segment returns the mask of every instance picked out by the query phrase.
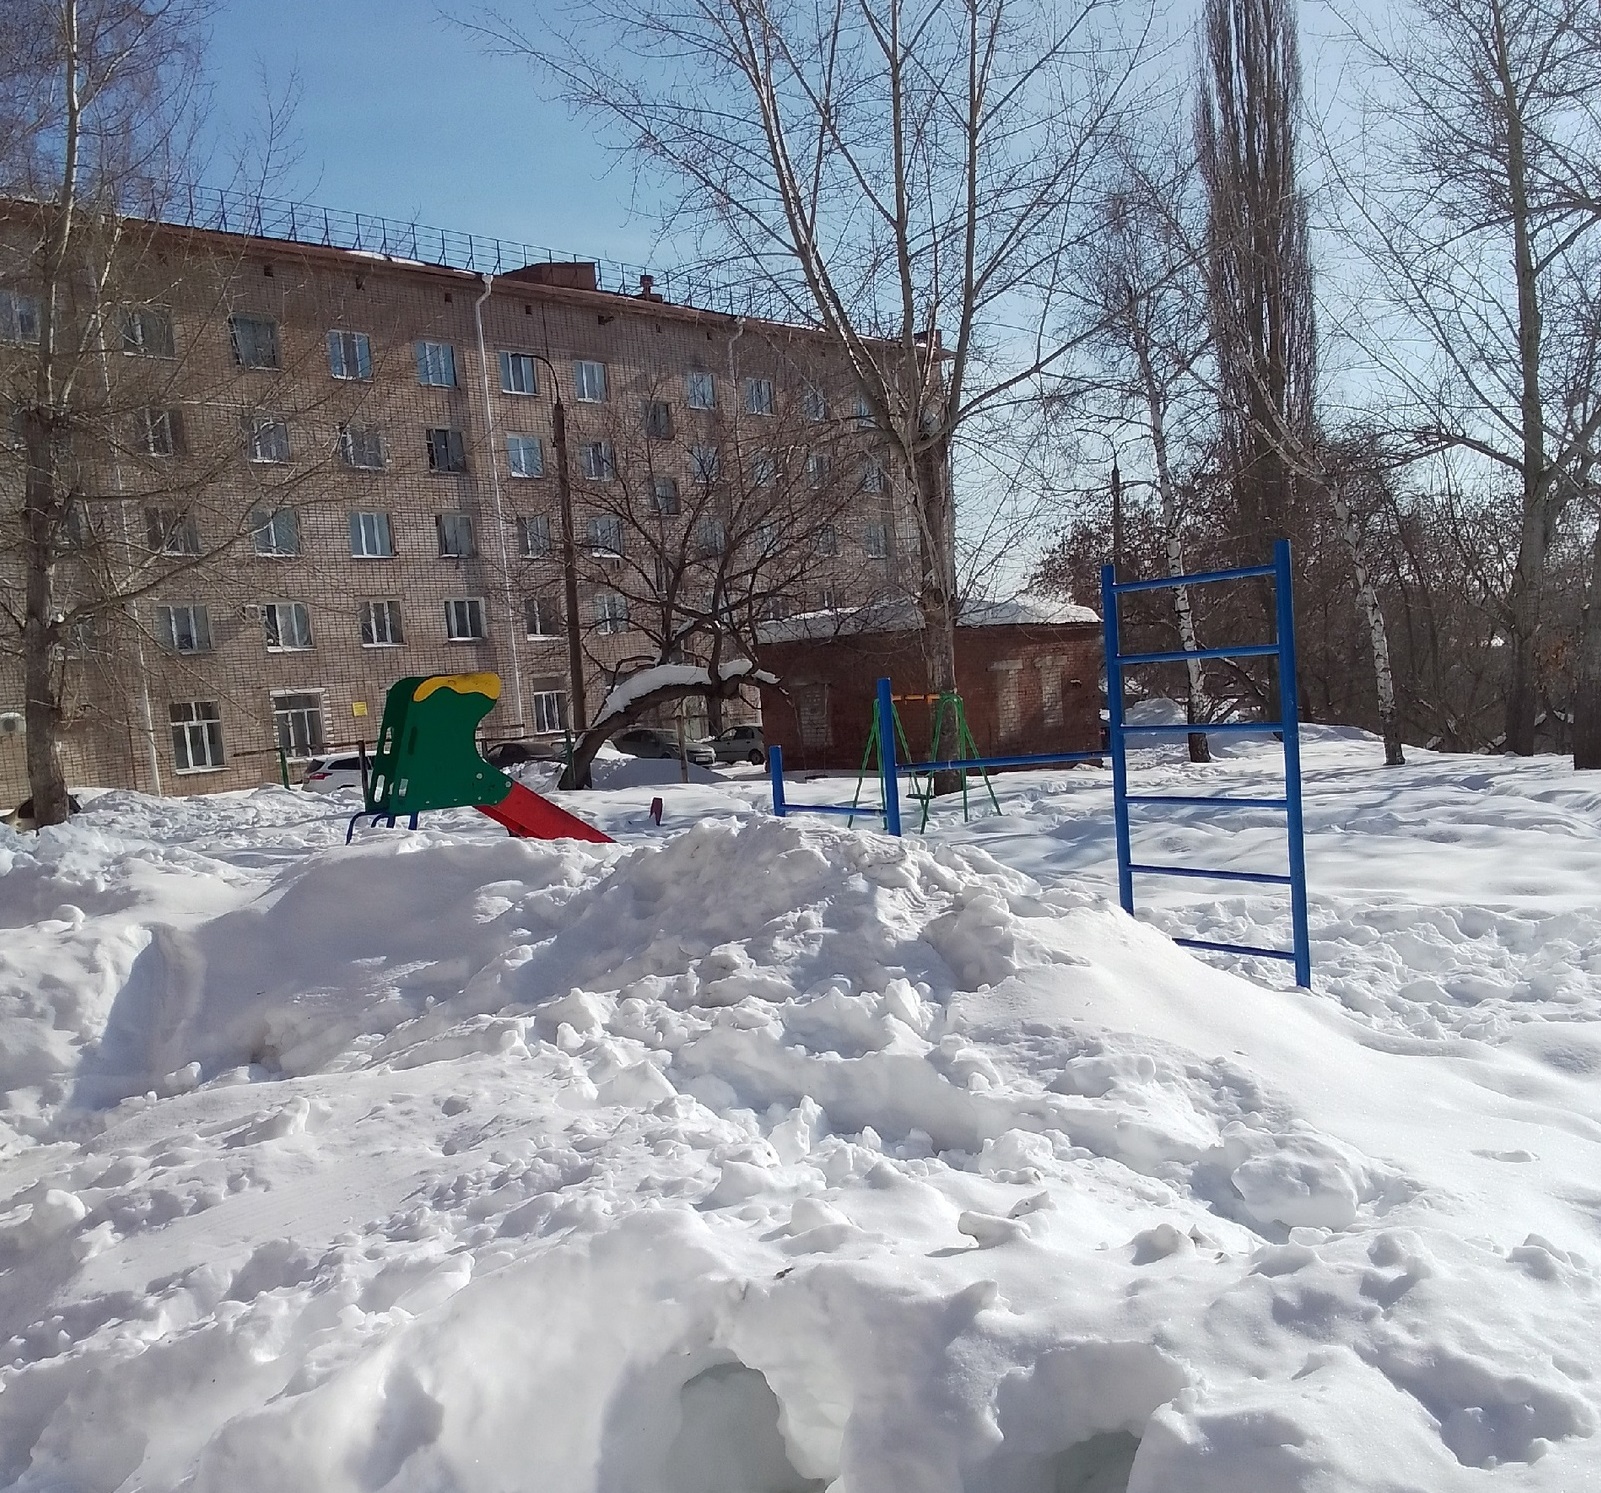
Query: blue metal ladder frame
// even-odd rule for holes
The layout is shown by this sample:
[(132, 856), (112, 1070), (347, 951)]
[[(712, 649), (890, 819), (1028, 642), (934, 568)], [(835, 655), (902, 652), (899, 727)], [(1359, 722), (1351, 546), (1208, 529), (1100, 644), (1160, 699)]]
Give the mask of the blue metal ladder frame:
[[(1176, 937), (1173, 942), (1194, 948), (1292, 961), (1297, 986), (1310, 989), (1311, 967), (1304, 847), (1297, 674), (1289, 542), (1276, 540), (1272, 564), (1148, 580), (1117, 582), (1113, 565), (1102, 568), (1102, 600), (1107, 682), (1109, 752), (1112, 760), (1114, 820), (1120, 904), (1133, 915), (1135, 874), (1201, 878), (1287, 886), (1290, 892), (1293, 951)], [(1257, 577), (1274, 578), (1276, 640), (1265, 644), (1127, 654), (1120, 651), (1118, 597), (1133, 592), (1242, 580)], [(1234, 722), (1206, 725), (1128, 725), (1124, 719), (1124, 670), (1143, 665), (1199, 658), (1271, 657), (1277, 660), (1281, 720), (1274, 722)], [(1129, 795), (1127, 777), (1127, 740), (1129, 736), (1186, 736), (1198, 730), (1208, 735), (1279, 732), (1283, 748), (1286, 795), (1282, 799), (1184, 795)], [(1131, 851), (1130, 806), (1201, 806), (1225, 809), (1264, 808), (1283, 810), (1287, 819), (1288, 875), (1135, 862)]]

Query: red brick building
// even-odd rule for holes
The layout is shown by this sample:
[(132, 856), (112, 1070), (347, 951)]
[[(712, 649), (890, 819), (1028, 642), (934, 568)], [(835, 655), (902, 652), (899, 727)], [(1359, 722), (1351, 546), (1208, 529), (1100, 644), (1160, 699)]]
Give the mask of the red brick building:
[[(982, 754), (997, 755), (1099, 750), (1103, 637), (1097, 614), (1085, 608), (1023, 597), (1015, 602), (968, 608), (956, 634), (957, 679), (970, 729)], [(876, 680), (888, 675), (898, 695), (925, 693), (929, 687), (921, 633), (908, 607), (862, 613), (814, 613), (774, 625), (762, 655), (763, 666), (784, 681), (784, 690), (764, 693), (763, 722), (767, 744), (781, 746), (786, 769), (858, 769), (868, 739)], [(897, 706), (911, 749), (921, 758), (930, 745), (931, 706), (905, 701)]]

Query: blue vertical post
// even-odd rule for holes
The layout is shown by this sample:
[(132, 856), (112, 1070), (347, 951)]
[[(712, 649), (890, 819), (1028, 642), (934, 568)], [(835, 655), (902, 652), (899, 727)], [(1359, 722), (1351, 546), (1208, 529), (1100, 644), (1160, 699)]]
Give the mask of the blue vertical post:
[(1274, 548), (1276, 621), (1283, 754), (1284, 758), (1294, 965), (1297, 986), (1311, 988), (1311, 968), (1307, 888), (1306, 881), (1299, 731), (1299, 701), (1289, 540), (1277, 539)]
[(1125, 912), (1133, 915), (1134, 905), (1130, 826), (1127, 787), (1126, 749), (1123, 728), (1123, 679), (1120, 650), (1115, 569), (1108, 563), (1102, 569), (1102, 599), (1108, 719), (1108, 745), (1112, 761), (1114, 826), (1120, 903)]
[(876, 707), (880, 752), (880, 768), (883, 809), (886, 832), (897, 837), (902, 835), (896, 755), (896, 741), (891, 680), (886, 677), (877, 681)]
[(769, 748), (769, 769), (772, 792), (773, 810), (776, 817), (785, 817), (787, 813), (783, 777), (783, 758), (781, 746), (775, 744)]

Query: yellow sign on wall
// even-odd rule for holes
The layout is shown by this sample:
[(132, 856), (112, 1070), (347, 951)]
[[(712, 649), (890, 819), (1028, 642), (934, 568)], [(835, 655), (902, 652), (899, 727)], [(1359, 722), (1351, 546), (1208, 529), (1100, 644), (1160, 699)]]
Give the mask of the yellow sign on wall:
[(368, 715), (368, 704), (364, 701), (354, 701), (352, 704), (352, 714), (356, 717), (364, 717)]

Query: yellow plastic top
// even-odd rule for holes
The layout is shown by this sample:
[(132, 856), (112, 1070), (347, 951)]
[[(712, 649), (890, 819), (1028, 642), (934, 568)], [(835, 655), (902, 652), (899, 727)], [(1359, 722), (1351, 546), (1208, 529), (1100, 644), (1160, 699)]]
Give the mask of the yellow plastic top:
[(430, 676), (418, 685), (413, 696), (414, 702), (421, 702), (437, 690), (449, 689), (461, 694), (485, 694), (492, 700), (498, 700), (501, 690), (501, 682), (499, 674), (489, 671), (467, 674)]

